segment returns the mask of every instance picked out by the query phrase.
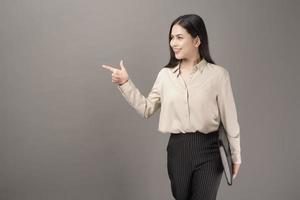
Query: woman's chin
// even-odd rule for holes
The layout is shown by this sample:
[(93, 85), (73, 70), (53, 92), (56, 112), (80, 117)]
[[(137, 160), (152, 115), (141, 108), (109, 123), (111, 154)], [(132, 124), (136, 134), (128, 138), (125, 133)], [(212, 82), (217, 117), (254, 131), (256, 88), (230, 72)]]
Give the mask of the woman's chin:
[(182, 56), (178, 55), (175, 54), (176, 59), (179, 59), (177, 60), (182, 59)]

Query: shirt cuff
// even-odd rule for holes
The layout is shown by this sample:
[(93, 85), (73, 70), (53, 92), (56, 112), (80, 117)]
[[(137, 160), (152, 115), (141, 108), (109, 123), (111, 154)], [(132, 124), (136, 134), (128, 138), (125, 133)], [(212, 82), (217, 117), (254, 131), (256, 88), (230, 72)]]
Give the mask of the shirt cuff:
[(241, 156), (239, 155), (232, 155), (232, 162), (236, 164), (241, 164), (242, 163), (241, 158)]
[(121, 91), (125, 93), (134, 87), (134, 85), (130, 78), (129, 78), (126, 82), (120, 85), (118, 85), (118, 87)]

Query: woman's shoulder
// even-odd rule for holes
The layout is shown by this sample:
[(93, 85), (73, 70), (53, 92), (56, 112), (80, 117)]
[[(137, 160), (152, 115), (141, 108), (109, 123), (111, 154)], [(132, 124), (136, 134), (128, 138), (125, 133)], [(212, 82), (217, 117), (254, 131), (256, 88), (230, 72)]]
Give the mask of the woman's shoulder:
[(174, 68), (162, 67), (163, 68), (159, 69), (157, 74), (159, 75), (157, 76), (166, 76), (171, 73), (173, 72)]
[(166, 68), (162, 68), (157, 70), (155, 71), (157, 71), (156, 74), (156, 78), (157, 80), (161, 80), (165, 79), (165, 77), (167, 73), (166, 71), (168, 70)]
[(222, 65), (210, 63), (207, 64), (208, 69), (210, 69), (216, 76), (220, 78), (220, 77), (224, 77), (229, 76), (229, 72), (227, 68)]
[(169, 69), (165, 68), (161, 68), (160, 70), (159, 68), (157, 75), (160, 76), (164, 75), (167, 71)]

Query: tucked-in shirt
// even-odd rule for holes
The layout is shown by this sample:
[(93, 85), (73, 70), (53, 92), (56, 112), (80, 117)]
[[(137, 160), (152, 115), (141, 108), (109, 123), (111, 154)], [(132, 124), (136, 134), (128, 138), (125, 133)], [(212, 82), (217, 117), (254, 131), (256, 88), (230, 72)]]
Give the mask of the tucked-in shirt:
[(232, 159), (233, 163), (241, 163), (240, 132), (240, 128), (238, 120), (235, 102), (230, 79), (229, 71), (222, 66), (208, 62), (203, 58), (198, 64), (194, 65), (186, 81), (181, 74), (181, 63), (177, 64), (174, 68), (170, 68), (164, 67), (159, 71), (153, 86), (147, 97), (144, 96), (135, 85), (130, 77), (127, 82), (117, 86), (127, 101), (140, 115), (146, 119), (153, 115), (156, 111), (160, 109), (160, 113), (158, 131), (165, 133), (181, 133), (194, 132), (198, 131), (206, 134), (218, 130), (221, 119), (226, 130), (232, 155)]

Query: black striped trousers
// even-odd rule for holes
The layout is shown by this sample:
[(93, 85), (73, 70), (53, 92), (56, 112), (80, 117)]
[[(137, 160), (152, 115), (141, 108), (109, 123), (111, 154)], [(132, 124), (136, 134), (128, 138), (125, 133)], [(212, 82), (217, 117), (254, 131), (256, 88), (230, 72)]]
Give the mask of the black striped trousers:
[(167, 163), (168, 173), (171, 184), (172, 194), (176, 200), (215, 200), (224, 170), (221, 159), (218, 146), (218, 130), (207, 134), (199, 132), (181, 133), (171, 133), (170, 136), (167, 147)]

